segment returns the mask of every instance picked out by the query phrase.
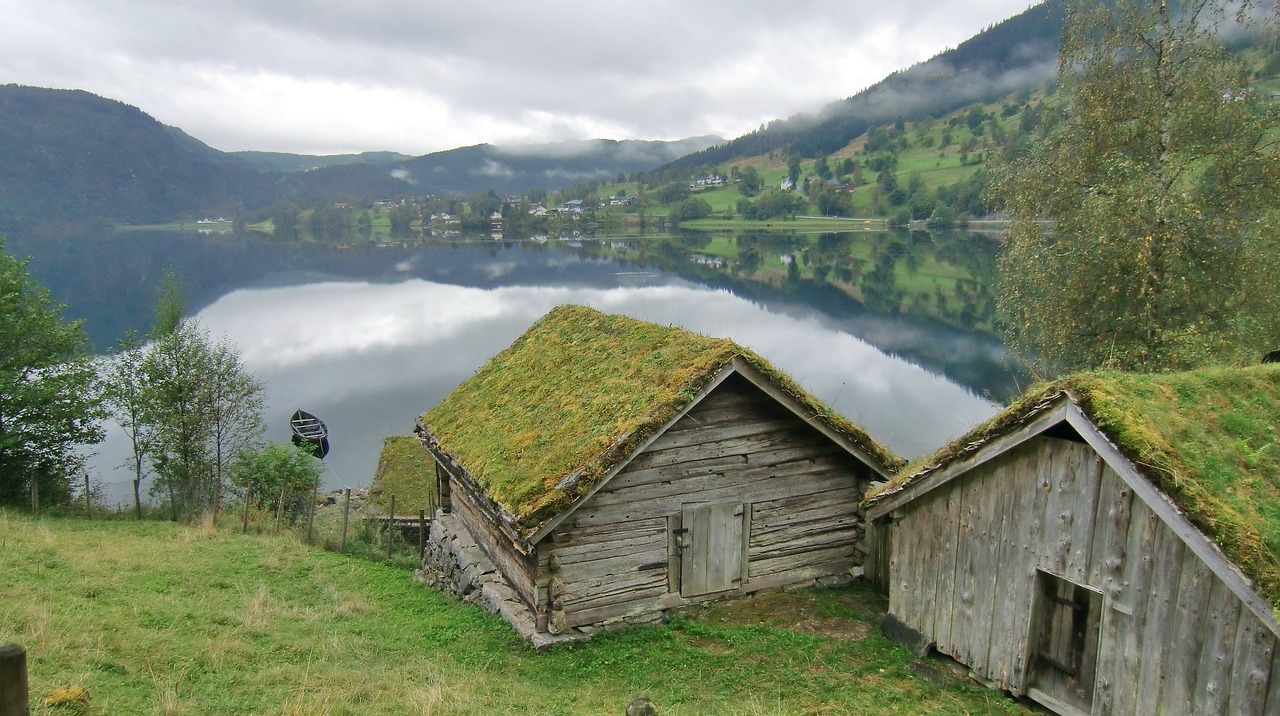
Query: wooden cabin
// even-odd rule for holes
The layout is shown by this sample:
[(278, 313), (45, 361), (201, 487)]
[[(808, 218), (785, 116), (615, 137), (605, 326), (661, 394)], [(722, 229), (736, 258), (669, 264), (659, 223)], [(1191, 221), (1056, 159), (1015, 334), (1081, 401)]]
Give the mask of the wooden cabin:
[(885, 631), (950, 656), (993, 685), (1030, 698), (1062, 714), (1280, 714), (1280, 633), (1275, 616), (1280, 591), (1280, 365), (1150, 376), (1082, 375), (1042, 388), (882, 488), (866, 502), (874, 536), (877, 574), (888, 587), (889, 607)]
[(861, 499), (870, 483), (886, 479), (900, 462), (851, 423), (830, 411), (752, 352), (731, 342), (577, 306), (558, 306), (418, 421), (417, 433), (436, 459), (442, 506), (463, 524), (535, 617), (538, 631), (560, 634), (571, 628), (645, 619), (672, 607), (850, 572), (862, 564), (866, 549)]

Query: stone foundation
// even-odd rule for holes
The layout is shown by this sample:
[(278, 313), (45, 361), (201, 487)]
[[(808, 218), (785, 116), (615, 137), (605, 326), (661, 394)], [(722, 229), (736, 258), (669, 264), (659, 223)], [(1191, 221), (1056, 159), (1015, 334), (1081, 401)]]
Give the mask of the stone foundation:
[(553, 635), (537, 631), (535, 616), (518, 596), (461, 523), (454, 516), (437, 512), (431, 523), (423, 561), (415, 575), (415, 580), (455, 596), (467, 603), (477, 604), (490, 612), (500, 616), (537, 649), (542, 649), (554, 644), (585, 639), (590, 634), (581, 632)]

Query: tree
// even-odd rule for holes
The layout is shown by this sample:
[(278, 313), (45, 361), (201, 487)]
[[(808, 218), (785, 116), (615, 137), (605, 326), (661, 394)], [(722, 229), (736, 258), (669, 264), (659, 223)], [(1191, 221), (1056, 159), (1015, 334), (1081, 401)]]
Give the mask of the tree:
[(1232, 9), (1242, 12), (1250, 7), (1221, 0), (1195, 0), (1175, 4), (1122, 0), (1109, 3), (1069, 2), (1058, 77), (1067, 101), (1064, 119), (1027, 155), (999, 168), (989, 196), (1005, 198), (1012, 220), (1001, 262), (999, 308), (1009, 344), (1051, 371), (1103, 367), (1132, 370), (1174, 369), (1216, 362), (1254, 360), (1280, 336), (1280, 309), (1274, 289), (1280, 256), (1273, 192), (1280, 183), (1280, 164), (1267, 107), (1249, 94), (1241, 61), (1224, 48), (1219, 38)]
[(711, 205), (703, 199), (696, 197), (690, 197), (679, 204), (672, 212), (672, 216), (679, 221), (693, 220), (710, 216), (712, 209)]
[[(0, 503), (13, 503), (22, 499), (34, 481), (50, 482), (63, 488), (57, 491), (66, 495), (71, 474), (81, 465), (76, 446), (99, 442), (104, 436), (99, 422), (104, 415), (93, 364), (85, 353), (86, 340), (79, 322), (63, 322), (62, 307), (51, 302), (48, 292), (28, 275), (25, 263), (7, 253), (0, 237)], [(45, 496), (52, 496), (55, 490), (44, 490)]]
[(259, 445), (262, 430), (263, 384), (243, 365), (238, 348), (225, 336), (210, 345), (208, 385), (208, 418), (211, 430), (214, 490), (212, 508), (215, 522), (222, 500), (222, 488), (224, 484), (225, 469), (234, 454)]
[(154, 426), (149, 419), (147, 401), (147, 383), (143, 363), (146, 354), (144, 345), (131, 330), (117, 344), (113, 354), (100, 369), (106, 410), (130, 440), (131, 450), (131, 466), (134, 470), (133, 487), (136, 517), (142, 520), (141, 485), (144, 475), (145, 462), (150, 453), (154, 436)]
[[(254, 501), (262, 507), (274, 512), (280, 511), (295, 517), (324, 468), (320, 460), (308, 451), (302, 450), (290, 445), (271, 444), (264, 447), (244, 450), (238, 453), (230, 465), (229, 476), (232, 484), (256, 497)], [(291, 500), (290, 495), (298, 496)]]
[(763, 185), (761, 176), (755, 166), (749, 165), (739, 171), (738, 185), (739, 191), (745, 196), (749, 197), (753, 196), (759, 192)]
[(221, 502), (225, 468), (232, 454), (257, 444), (261, 428), (262, 385), (241, 363), (237, 348), (225, 338), (215, 342), (196, 320), (181, 317), (186, 303), (178, 280), (167, 273), (158, 292), (150, 345), (146, 347), (141, 363), (145, 388), (143, 392), (143, 415), (152, 433), (148, 446), (157, 480), (156, 488), (167, 491), (172, 520), (212, 510), (215, 518)]
[(820, 178), (824, 180), (832, 178), (832, 172), (827, 159), (825, 156), (820, 156), (815, 160), (814, 167), (814, 173)]

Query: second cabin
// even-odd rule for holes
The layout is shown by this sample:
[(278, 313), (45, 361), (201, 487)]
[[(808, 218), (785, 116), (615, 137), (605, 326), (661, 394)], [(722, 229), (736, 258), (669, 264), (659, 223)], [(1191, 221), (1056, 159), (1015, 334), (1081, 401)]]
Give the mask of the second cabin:
[(539, 631), (560, 634), (575, 627), (625, 622), (700, 601), (857, 571), (867, 554), (861, 500), (870, 483), (887, 479), (900, 462), (855, 426), (829, 410), (754, 353), (731, 342), (577, 306), (556, 308), (418, 420), (417, 433), (436, 459), (442, 507), (464, 526), (533, 615)]
[(886, 631), (923, 652), (934, 647), (1000, 688), (1028, 696), (1059, 714), (1280, 714), (1280, 628), (1274, 615), (1280, 603), (1280, 437), (1280, 365), (1153, 375), (1089, 374), (1074, 376), (1033, 391), (999, 415), (941, 451), (867, 501), (877, 558), (870, 572), (889, 593)]

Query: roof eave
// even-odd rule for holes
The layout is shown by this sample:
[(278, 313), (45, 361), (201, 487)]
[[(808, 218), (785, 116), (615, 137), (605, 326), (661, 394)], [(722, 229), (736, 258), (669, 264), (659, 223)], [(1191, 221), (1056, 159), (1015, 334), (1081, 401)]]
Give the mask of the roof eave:
[(1052, 426), (1065, 420), (1068, 412), (1075, 407), (1067, 394), (1061, 393), (1044, 406), (1038, 408), (1034, 417), (1000, 436), (987, 441), (971, 451), (960, 453), (951, 460), (924, 469), (895, 491), (882, 493), (871, 499), (866, 506), (868, 520), (878, 519), (907, 503), (946, 484), (976, 467), (995, 458), (1040, 434)]
[(415, 432), (424, 446), (431, 454), (439, 466), (445, 470), (464, 487), (477, 507), (510, 541), (517, 550), (527, 555), (533, 553), (536, 544), (527, 540), (518, 528), (518, 523), (513, 515), (507, 512), (489, 497), (487, 491), (473, 478), (468, 470), (451, 454), (441, 448), (437, 438), (428, 431), (419, 419), (415, 424)]

